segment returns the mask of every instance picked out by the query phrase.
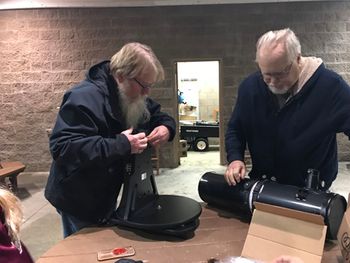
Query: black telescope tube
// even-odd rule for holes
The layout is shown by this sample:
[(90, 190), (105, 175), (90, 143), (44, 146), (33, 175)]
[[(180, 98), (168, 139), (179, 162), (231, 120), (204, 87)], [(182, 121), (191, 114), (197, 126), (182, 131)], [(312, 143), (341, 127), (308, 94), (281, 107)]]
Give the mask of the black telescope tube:
[(342, 196), (335, 193), (312, 189), (307, 187), (301, 188), (296, 186), (280, 184), (269, 180), (255, 180), (245, 179), (234, 186), (229, 186), (222, 175), (209, 172), (203, 175), (199, 183), (198, 189), (201, 199), (210, 205), (229, 209), (233, 212), (238, 212), (251, 213), (253, 209), (253, 205), (255, 201), (262, 203), (283, 207), (299, 211), (320, 215), (323, 217), (325, 225), (327, 225), (327, 239), (336, 239), (338, 230), (347, 205), (346, 199)]
[(315, 190), (307, 188), (302, 188), (290, 185), (285, 185), (270, 181), (265, 181), (259, 192), (256, 196), (253, 201), (264, 203), (287, 208), (304, 212), (320, 215), (323, 217), (325, 226), (327, 224), (327, 237), (330, 239), (336, 239), (338, 230), (340, 226), (342, 218), (347, 207), (347, 203), (344, 197), (338, 194), (330, 192), (326, 192), (321, 190)]
[(246, 214), (251, 214), (249, 201), (249, 197), (250, 191), (252, 187), (252, 181), (248, 180), (243, 180), (242, 183), (238, 184), (234, 187), (228, 185), (225, 180), (223, 175), (210, 172), (206, 172), (201, 178), (199, 183), (198, 188), (199, 195), (203, 201), (211, 205), (223, 208), (227, 208), (231, 210), (236, 211), (237, 210)]

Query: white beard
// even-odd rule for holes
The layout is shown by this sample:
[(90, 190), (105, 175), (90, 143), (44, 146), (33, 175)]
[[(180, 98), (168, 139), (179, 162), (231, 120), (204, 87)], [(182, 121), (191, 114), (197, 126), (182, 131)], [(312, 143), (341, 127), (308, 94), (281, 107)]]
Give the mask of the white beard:
[(130, 100), (126, 95), (123, 89), (121, 88), (119, 89), (120, 95), (120, 100), (122, 111), (125, 117), (127, 126), (128, 128), (133, 127), (134, 129), (137, 128), (138, 124), (142, 124), (150, 120), (150, 113), (148, 109), (147, 108), (146, 101), (146, 97), (144, 97), (140, 96), (136, 101), (130, 102)]
[(286, 86), (280, 89), (278, 89), (273, 86), (268, 86), (268, 87), (272, 93), (279, 95), (280, 95), (284, 94), (288, 92), (290, 88)]

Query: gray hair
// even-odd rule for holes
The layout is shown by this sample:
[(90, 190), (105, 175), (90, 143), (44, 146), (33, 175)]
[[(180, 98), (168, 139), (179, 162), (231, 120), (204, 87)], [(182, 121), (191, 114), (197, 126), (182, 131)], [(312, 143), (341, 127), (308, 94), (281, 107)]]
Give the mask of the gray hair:
[(297, 58), (301, 53), (301, 48), (300, 41), (292, 30), (288, 28), (272, 31), (267, 32), (260, 37), (256, 44), (256, 62), (258, 62), (260, 58), (260, 52), (261, 48), (262, 48), (269, 45), (273, 43), (284, 43), (289, 60), (291, 61)]
[(121, 75), (129, 78), (133, 78), (141, 73), (148, 67), (153, 67), (156, 74), (156, 81), (160, 81), (164, 79), (164, 70), (161, 64), (156, 56), (150, 47), (146, 45), (137, 42), (133, 42), (125, 45), (114, 55), (112, 56), (110, 64), (110, 70), (114, 77), (117, 77), (117, 75)]

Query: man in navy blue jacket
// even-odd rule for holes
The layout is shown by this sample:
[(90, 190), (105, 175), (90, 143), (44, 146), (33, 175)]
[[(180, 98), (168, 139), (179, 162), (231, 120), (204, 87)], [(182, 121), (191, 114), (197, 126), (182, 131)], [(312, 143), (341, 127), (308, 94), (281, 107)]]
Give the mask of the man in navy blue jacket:
[(266, 178), (271, 179), (283, 184), (289, 184), (304, 187), (308, 169), (317, 169), (320, 174), (319, 187), (326, 190), (330, 187), (338, 172), (337, 145), (336, 134), (342, 132), (350, 137), (350, 89), (346, 82), (336, 73), (327, 69), (320, 58), (310, 57), (302, 57), (300, 43), (294, 32), (287, 28), (282, 30), (270, 31), (261, 36), (257, 43), (256, 60), (260, 70), (246, 78), (240, 85), (236, 104), (228, 125), (225, 140), (228, 164), (225, 176), (228, 185), (234, 185), (245, 177), (246, 169), (244, 161), (244, 151), (248, 147), (252, 162), (252, 168), (248, 177), (255, 179)]
[(115, 209), (118, 195), (124, 180), (125, 168), (131, 154), (140, 154), (149, 144), (156, 148), (174, 138), (176, 127), (174, 119), (160, 110), (160, 105), (147, 96), (152, 86), (164, 78), (163, 68), (150, 47), (139, 43), (129, 43), (124, 46), (108, 61), (104, 61), (90, 68), (87, 75), (86, 79), (65, 93), (50, 140), (50, 149), (53, 160), (45, 192), (45, 196), (61, 215), (65, 237), (86, 226), (95, 225), (106, 222)]

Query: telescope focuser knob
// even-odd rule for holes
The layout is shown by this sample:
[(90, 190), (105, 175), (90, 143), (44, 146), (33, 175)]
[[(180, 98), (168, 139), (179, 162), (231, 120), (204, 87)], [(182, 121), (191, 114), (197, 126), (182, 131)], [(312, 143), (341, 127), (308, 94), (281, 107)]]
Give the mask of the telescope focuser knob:
[(319, 178), (320, 172), (318, 170), (314, 169), (309, 169), (307, 170), (306, 187), (307, 189), (318, 190), (319, 188)]

